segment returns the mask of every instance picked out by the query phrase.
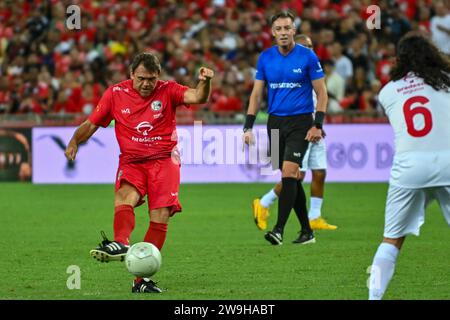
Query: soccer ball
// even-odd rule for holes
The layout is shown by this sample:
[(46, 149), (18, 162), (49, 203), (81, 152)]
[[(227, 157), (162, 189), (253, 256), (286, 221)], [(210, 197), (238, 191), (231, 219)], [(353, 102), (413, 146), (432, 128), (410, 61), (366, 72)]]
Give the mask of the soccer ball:
[(131, 246), (127, 252), (125, 259), (125, 263), (127, 268), (130, 273), (138, 277), (149, 277), (153, 275), (158, 272), (161, 266), (162, 260), (161, 254), (157, 247), (150, 243), (144, 242), (140, 242)]

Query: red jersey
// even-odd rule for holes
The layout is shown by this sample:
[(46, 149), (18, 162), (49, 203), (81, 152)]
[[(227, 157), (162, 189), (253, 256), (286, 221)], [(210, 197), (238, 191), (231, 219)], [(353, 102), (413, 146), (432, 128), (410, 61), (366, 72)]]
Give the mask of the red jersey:
[(96, 108), (90, 116), (89, 121), (95, 125), (105, 127), (114, 119), (116, 136), (121, 153), (120, 160), (126, 162), (136, 162), (148, 159), (152, 159), (170, 157), (172, 150), (177, 146), (175, 112), (177, 106), (184, 104), (184, 93), (189, 88), (172, 81), (158, 81), (151, 95), (143, 98), (132, 86), (132, 80), (127, 80), (111, 86), (106, 90)]

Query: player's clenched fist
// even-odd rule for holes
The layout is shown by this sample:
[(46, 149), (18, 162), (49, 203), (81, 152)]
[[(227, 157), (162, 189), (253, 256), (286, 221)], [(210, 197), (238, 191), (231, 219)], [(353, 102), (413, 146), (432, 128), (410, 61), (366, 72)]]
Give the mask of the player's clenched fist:
[(65, 151), (65, 155), (68, 160), (73, 161), (75, 158), (77, 151), (78, 148), (76, 144), (69, 143)]
[(214, 71), (210, 69), (205, 67), (201, 67), (199, 71), (199, 74), (198, 79), (201, 80), (205, 80), (213, 78), (214, 75)]

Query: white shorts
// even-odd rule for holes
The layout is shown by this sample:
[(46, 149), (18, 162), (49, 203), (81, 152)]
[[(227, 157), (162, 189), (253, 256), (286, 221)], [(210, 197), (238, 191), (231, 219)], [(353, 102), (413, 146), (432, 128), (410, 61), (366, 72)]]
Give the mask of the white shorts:
[(300, 171), (305, 172), (308, 170), (327, 170), (327, 164), (326, 145), (324, 139), (322, 139), (316, 143), (310, 143), (304, 157)]
[(420, 231), (420, 227), (424, 224), (426, 208), (431, 201), (437, 200), (447, 222), (450, 227), (450, 186), (434, 187), (418, 189), (409, 189), (390, 185), (388, 192), (386, 204), (385, 221), (384, 237), (396, 239), (410, 234), (419, 235)]

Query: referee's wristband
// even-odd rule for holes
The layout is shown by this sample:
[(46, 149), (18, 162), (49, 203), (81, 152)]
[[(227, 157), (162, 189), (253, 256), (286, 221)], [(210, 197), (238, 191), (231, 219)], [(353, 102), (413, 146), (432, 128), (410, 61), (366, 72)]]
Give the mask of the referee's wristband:
[(247, 114), (246, 117), (244, 126), (243, 131), (245, 132), (252, 129), (255, 121), (256, 117), (255, 115)]
[(322, 129), (323, 125), (323, 123), (325, 116), (325, 112), (319, 111), (318, 110), (315, 114), (314, 125), (316, 128), (321, 129)]

